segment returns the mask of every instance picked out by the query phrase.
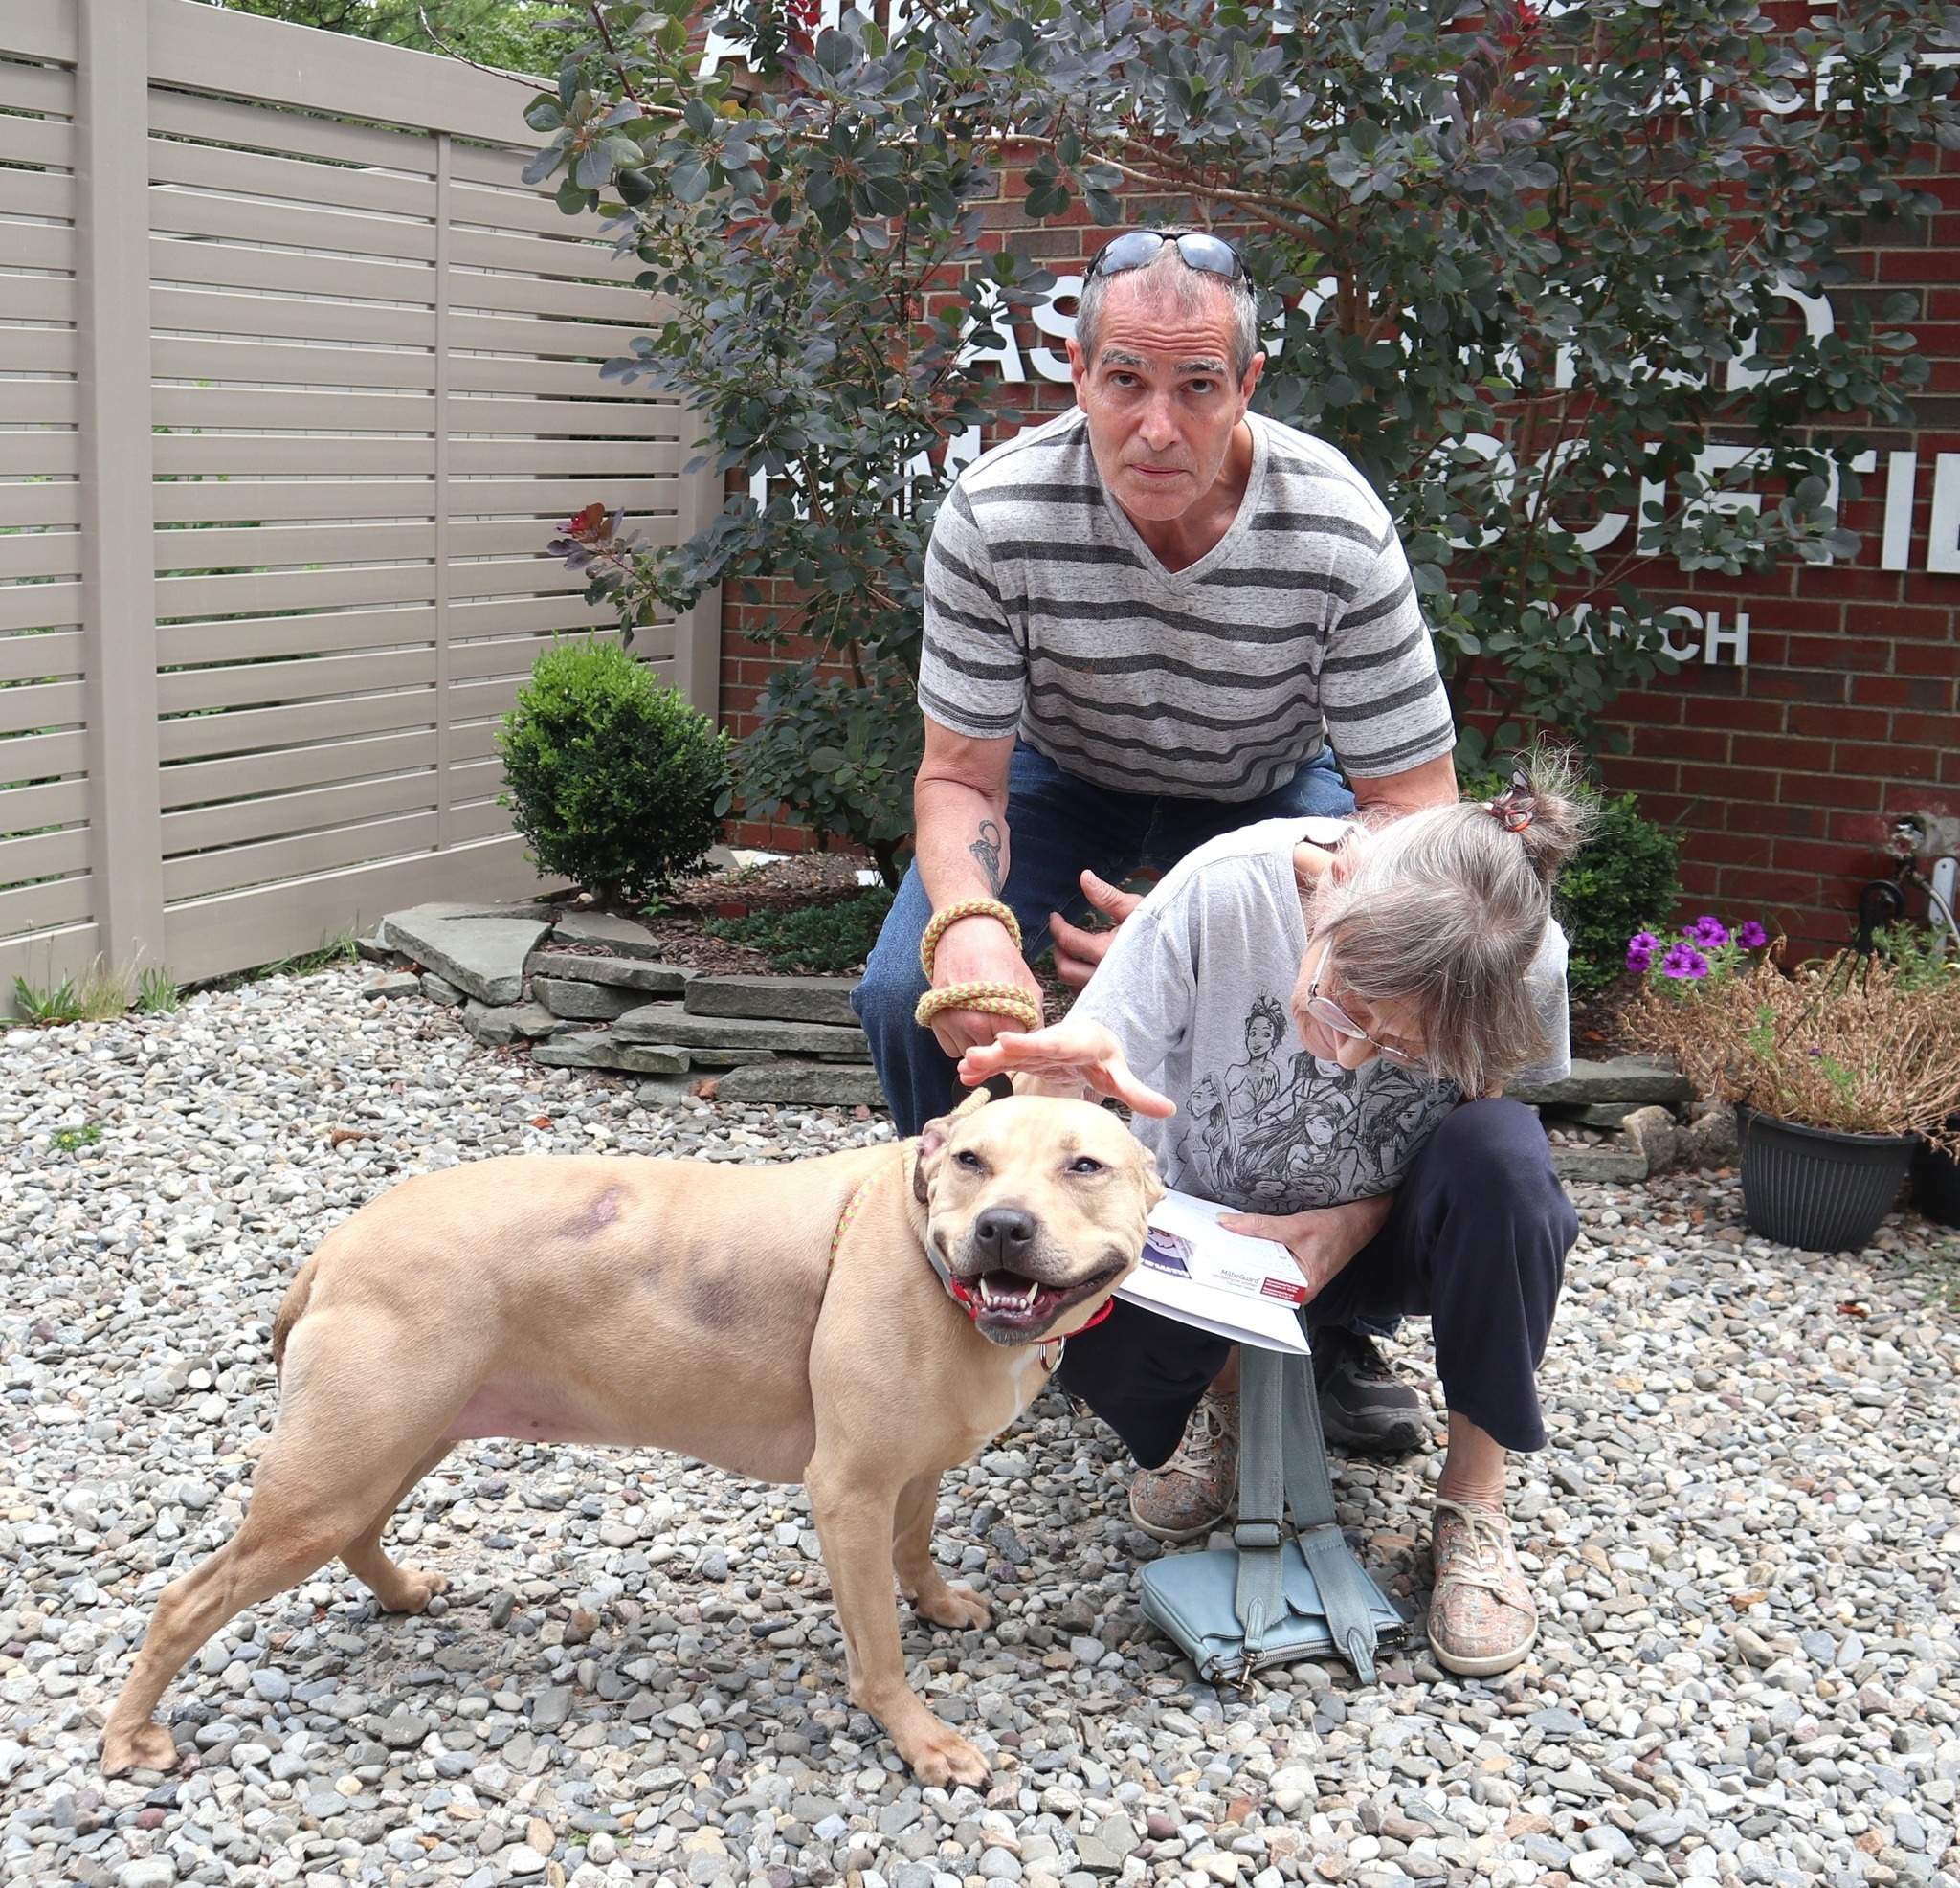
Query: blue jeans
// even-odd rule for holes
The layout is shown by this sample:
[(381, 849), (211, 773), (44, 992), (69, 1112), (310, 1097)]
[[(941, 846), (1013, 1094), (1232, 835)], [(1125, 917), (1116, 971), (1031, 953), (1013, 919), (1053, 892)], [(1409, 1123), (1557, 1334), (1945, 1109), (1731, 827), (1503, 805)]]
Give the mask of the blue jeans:
[[(1025, 744), (1017, 744), (1012, 758), (1007, 813), (1011, 870), (1002, 896), (1021, 924), (1025, 956), (1031, 964), (1050, 947), (1049, 913), (1079, 923), (1090, 909), (1079, 884), (1084, 868), (1119, 885), (1144, 866), (1163, 870), (1218, 834), (1268, 818), (1344, 815), (1353, 811), (1353, 799), (1325, 749), (1281, 789), (1253, 801), (1228, 803), (1115, 791), (1076, 778)], [(902, 882), (851, 1002), (869, 1037), (870, 1053), (900, 1134), (909, 1137), (954, 1103), (954, 1066), (931, 1033), (913, 1022), (914, 1009), (927, 987), (919, 966), (919, 946), (931, 910), (915, 865)]]

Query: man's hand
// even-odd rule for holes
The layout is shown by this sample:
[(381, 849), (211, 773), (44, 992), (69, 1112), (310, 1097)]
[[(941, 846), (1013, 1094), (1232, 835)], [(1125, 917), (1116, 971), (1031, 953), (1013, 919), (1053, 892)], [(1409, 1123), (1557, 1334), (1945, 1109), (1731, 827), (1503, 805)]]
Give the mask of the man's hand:
[[(1014, 945), (1012, 934), (993, 917), (976, 916), (959, 920), (943, 933), (934, 951), (932, 985), (937, 989), (967, 983), (991, 983), (1016, 987), (1027, 993), (1037, 1016), (1043, 1012), (1044, 991)], [(932, 1030), (942, 1049), (954, 1058), (1020, 1027), (1013, 1019), (983, 1011), (948, 1009), (933, 1018)]]
[(987, 1045), (969, 1050), (961, 1059), (957, 1073), (961, 1083), (974, 1088), (996, 1074), (1038, 1077), (1045, 1085), (1070, 1079), (1126, 1103), (1135, 1113), (1165, 1118), (1177, 1112), (1171, 1100), (1140, 1081), (1128, 1068), (1116, 1035), (1102, 1025), (1066, 1020), (1033, 1033), (1004, 1033)]
[(1218, 1222), (1226, 1231), (1275, 1241), (1288, 1248), (1307, 1286), (1309, 1302), (1382, 1228), (1392, 1203), (1393, 1194), (1386, 1194), (1291, 1215), (1223, 1214)]
[(1092, 907), (1112, 921), (1109, 929), (1092, 931), (1071, 924), (1058, 913), (1051, 913), (1049, 925), (1053, 941), (1057, 977), (1070, 988), (1080, 990), (1086, 986), (1112, 944), (1116, 931), (1142, 900), (1140, 895), (1125, 892), (1086, 870), (1080, 876), (1081, 888)]

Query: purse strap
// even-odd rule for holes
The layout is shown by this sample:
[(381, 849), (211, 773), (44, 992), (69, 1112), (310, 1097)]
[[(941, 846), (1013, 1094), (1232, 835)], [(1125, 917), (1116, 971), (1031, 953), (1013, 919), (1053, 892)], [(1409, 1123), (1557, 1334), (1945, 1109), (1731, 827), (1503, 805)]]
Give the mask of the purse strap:
[(1242, 1345), (1240, 1351), (1239, 1518), (1233, 1536), (1239, 1559), (1235, 1606), (1243, 1632), (1247, 1672), (1262, 1651), (1266, 1633), (1284, 1615), (1283, 1576), (1284, 1518), (1289, 1507), (1305, 1564), (1314, 1577), (1333, 1642), (1365, 1684), (1375, 1682), (1376, 1633), (1371, 1584), (1349, 1548), (1338, 1522), (1309, 1358)]

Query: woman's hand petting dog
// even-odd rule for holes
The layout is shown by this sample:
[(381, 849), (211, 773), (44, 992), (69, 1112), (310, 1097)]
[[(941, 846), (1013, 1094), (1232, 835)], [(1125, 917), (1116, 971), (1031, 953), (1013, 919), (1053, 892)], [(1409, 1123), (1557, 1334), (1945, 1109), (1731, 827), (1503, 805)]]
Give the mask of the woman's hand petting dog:
[(1102, 1025), (1065, 1021), (1034, 1033), (1003, 1034), (991, 1043), (968, 1050), (958, 1064), (959, 1080), (973, 1088), (1002, 1073), (1013, 1077), (1017, 1092), (1036, 1092), (1054, 1096), (1078, 1095), (1084, 1089), (1121, 1100), (1138, 1114), (1169, 1118), (1177, 1111), (1170, 1099), (1140, 1081), (1129, 1069), (1115, 1033)]

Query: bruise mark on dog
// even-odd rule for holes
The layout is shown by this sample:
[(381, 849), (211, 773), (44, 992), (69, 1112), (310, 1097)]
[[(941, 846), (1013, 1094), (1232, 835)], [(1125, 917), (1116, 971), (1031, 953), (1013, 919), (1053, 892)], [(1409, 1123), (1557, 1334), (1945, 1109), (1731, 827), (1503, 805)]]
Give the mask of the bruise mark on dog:
[(587, 1205), (568, 1223), (566, 1230), (570, 1235), (583, 1238), (594, 1236), (620, 1217), (623, 1190), (615, 1186), (609, 1188)]
[(699, 1265), (687, 1275), (682, 1290), (690, 1310), (701, 1322), (718, 1330), (726, 1330), (742, 1322), (750, 1311), (749, 1299), (741, 1271), (738, 1267), (709, 1268)]

